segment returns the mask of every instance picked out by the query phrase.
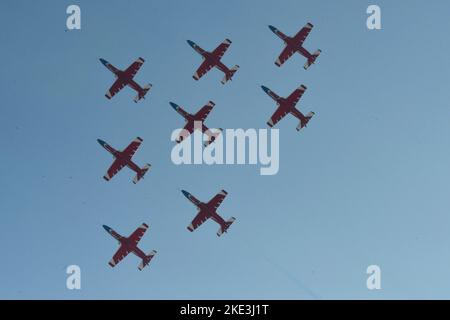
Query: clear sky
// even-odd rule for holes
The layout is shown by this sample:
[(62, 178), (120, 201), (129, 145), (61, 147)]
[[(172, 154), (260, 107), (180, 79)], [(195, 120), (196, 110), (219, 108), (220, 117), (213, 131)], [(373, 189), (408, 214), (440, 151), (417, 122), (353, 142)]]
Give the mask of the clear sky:
[[(449, 107), (450, 53), (448, 1), (206, 1), (9, 1), (0, 2), (1, 73), (0, 142), (2, 153), (0, 171), (0, 298), (136, 299), (311, 299), (450, 298), (450, 194), (450, 111)], [(289, 116), (276, 125), (280, 130), (280, 170), (276, 176), (259, 176), (259, 166), (176, 166), (170, 160), (172, 130), (183, 126), (183, 120), (167, 103), (172, 100), (193, 113), (211, 99), (217, 104), (206, 123), (212, 127), (233, 128), (266, 128), (266, 122), (275, 109), (275, 104), (259, 87), (264, 84), (280, 95), (286, 96), (302, 83), (309, 88), (297, 107), (304, 112), (312, 110), (317, 114), (304, 131), (296, 132), (297, 120)], [(208, 222), (191, 234), (186, 229), (197, 210), (179, 191), (184, 188), (205, 202), (223, 188), (229, 193), (218, 212), (225, 218), (234, 216), (238, 219), (221, 239), (216, 236), (217, 224)], [(120, 150), (138, 135), (145, 140), (133, 159), (141, 166), (149, 161), (153, 167), (144, 180), (135, 185), (131, 181), (134, 174), (126, 168), (107, 183), (102, 178), (113, 159), (95, 141), (99, 137)], [(139, 259), (131, 254), (112, 270), (107, 264), (119, 245), (101, 228), (104, 223), (126, 236), (144, 221), (151, 226), (139, 245), (146, 252), (155, 249), (159, 252), (145, 271), (138, 271)], [(154, 85), (146, 100), (134, 104), (135, 93), (127, 87), (110, 101), (103, 97), (114, 77), (97, 59), (102, 58), (123, 69), (140, 55), (147, 60), (135, 80)], [(268, 28), (269, 23), (292, 36), (309, 21), (315, 25), (304, 45), (309, 50), (323, 49), (317, 63), (305, 72), (303, 56), (295, 55), (279, 69), (273, 64), (284, 45)], [(232, 82), (221, 85), (222, 74), (215, 69), (196, 83), (191, 76), (202, 60), (185, 41), (190, 38), (209, 51), (226, 38), (234, 41), (222, 61), (229, 66), (241, 65)], [(66, 7), (72, 3), (81, 6), (82, 30), (66, 32)], [(82, 267), (82, 290), (66, 290), (66, 266), (74, 264)], [(382, 271), (382, 290), (370, 291), (366, 288), (366, 266), (378, 264)], [(369, 31), (366, 27), (367, 5), (378, 4), (382, 11), (382, 30)]]

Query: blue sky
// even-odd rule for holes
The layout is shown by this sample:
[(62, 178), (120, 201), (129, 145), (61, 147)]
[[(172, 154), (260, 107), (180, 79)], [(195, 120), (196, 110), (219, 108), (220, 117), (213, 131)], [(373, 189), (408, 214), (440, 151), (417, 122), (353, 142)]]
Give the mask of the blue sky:
[[(1, 71), (0, 143), (3, 155), (0, 170), (0, 248), (2, 255), (0, 270), (0, 298), (119, 299), (313, 299), (450, 298), (448, 268), (450, 261), (450, 201), (448, 184), (450, 173), (448, 86), (450, 76), (449, 41), (445, 35), (450, 26), (448, 1), (255, 1), (4, 1), (0, 5)], [(217, 105), (206, 121), (211, 127), (234, 128), (266, 128), (265, 123), (276, 108), (273, 102), (259, 87), (264, 84), (280, 95), (286, 96), (302, 83), (309, 87), (298, 106), (301, 111), (316, 111), (306, 131), (296, 132), (296, 119), (288, 116), (277, 125), (280, 130), (280, 172), (274, 176), (260, 176), (258, 166), (175, 166), (170, 160), (172, 130), (184, 124), (182, 118), (168, 105), (171, 100), (194, 112), (211, 99)], [(140, 166), (149, 161), (153, 168), (137, 186), (131, 182), (134, 173), (124, 170), (108, 183), (101, 179), (113, 159), (95, 141), (99, 137), (118, 149), (126, 146), (136, 135), (145, 139), (134, 159)], [(158, 255), (142, 273), (137, 270), (139, 259), (130, 255), (112, 270), (107, 263), (119, 246), (101, 227), (104, 223), (126, 236), (144, 221), (151, 227), (139, 245), (146, 252), (156, 248)], [(217, 225), (210, 221), (191, 234), (186, 229), (197, 210), (179, 191), (184, 188), (205, 202), (223, 188), (230, 193), (219, 209), (221, 216), (238, 218), (225, 236), (216, 238)], [(133, 103), (134, 92), (126, 88), (110, 101), (103, 96), (113, 81), (113, 75), (97, 61), (101, 57), (124, 69), (139, 55), (147, 60), (135, 80), (154, 85), (145, 102)], [(270, 23), (291, 36), (310, 20), (315, 26), (304, 46), (310, 50), (323, 49), (317, 63), (308, 70), (303, 70), (304, 59), (297, 54), (280, 68), (273, 64), (284, 45), (267, 27)], [(188, 38), (210, 51), (226, 37), (234, 41), (223, 59), (226, 65), (241, 65), (232, 82), (221, 86), (222, 73), (214, 69), (197, 83), (191, 76), (202, 60), (185, 42)], [(66, 7), (78, 3), (82, 12), (82, 30), (65, 32)], [(366, 287), (366, 268), (375, 263), (382, 269), (382, 290), (370, 292)], [(77, 263), (82, 270), (82, 290), (66, 290), (66, 266)], [(366, 27), (367, 5), (378, 4), (382, 11), (382, 31), (369, 31)]]

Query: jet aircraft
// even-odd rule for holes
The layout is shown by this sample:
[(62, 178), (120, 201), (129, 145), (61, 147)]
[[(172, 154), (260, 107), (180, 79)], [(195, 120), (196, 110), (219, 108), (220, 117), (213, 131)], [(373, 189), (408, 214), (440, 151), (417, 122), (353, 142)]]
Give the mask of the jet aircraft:
[(108, 170), (106, 174), (103, 178), (108, 181), (124, 167), (126, 166), (137, 173), (133, 180), (135, 184), (144, 176), (151, 166), (150, 164), (144, 165), (142, 169), (131, 160), (133, 156), (143, 141), (140, 137), (136, 137), (123, 151), (118, 151), (112, 147), (104, 141), (99, 139), (97, 140), (100, 145), (110, 153), (112, 154), (115, 159), (113, 163)]
[(313, 27), (312, 23), (308, 23), (293, 37), (287, 36), (275, 27), (270, 25), (269, 26), (270, 30), (283, 40), (286, 46), (278, 58), (274, 63), (279, 67), (286, 61), (296, 52), (298, 52), (302, 55), (308, 59), (304, 66), (305, 70), (309, 68), (312, 64), (314, 64), (321, 52), (320, 48), (312, 54), (307, 50), (303, 47), (303, 43), (309, 34)]
[(176, 140), (177, 144), (181, 142), (187, 137), (186, 135), (187, 133), (192, 134), (197, 129), (209, 136), (209, 141), (205, 142), (205, 146), (206, 146), (213, 142), (219, 136), (222, 129), (218, 129), (221, 131), (215, 133), (210, 130), (204, 123), (207, 117), (212, 110), (216, 103), (210, 101), (198, 111), (194, 115), (187, 112), (181, 107), (173, 102), (169, 102), (173, 109), (179, 113), (186, 121), (184, 128), (185, 132), (181, 132), (179, 136)]
[(143, 260), (139, 263), (138, 269), (141, 270), (147, 265), (148, 265), (157, 252), (158, 251), (153, 250), (147, 255), (140, 249), (137, 246), (139, 242), (148, 228), (149, 227), (146, 223), (142, 223), (129, 237), (124, 237), (119, 234), (111, 228), (105, 225), (102, 226), (109, 234), (119, 242), (120, 246), (119, 248), (110, 261), (109, 264), (112, 267), (116, 266), (118, 263), (130, 253), (132, 253)]
[(300, 121), (296, 129), (298, 131), (307, 125), (310, 120), (314, 115), (314, 112), (309, 112), (306, 116), (301, 113), (295, 106), (302, 96), (307, 88), (303, 85), (300, 86), (286, 98), (281, 97), (265, 86), (260, 87), (276, 102), (278, 107), (275, 112), (272, 116), (267, 123), (271, 128), (285, 116), (289, 113), (295, 117), (300, 120)]
[(214, 67), (215, 67), (224, 73), (225, 75), (221, 82), (223, 84), (232, 79), (232, 78), (235, 73), (240, 67), (236, 65), (230, 69), (220, 61), (222, 57), (231, 44), (231, 40), (225, 39), (218, 47), (211, 52), (206, 51), (199, 46), (191, 40), (187, 40), (188, 44), (198, 53), (202, 56), (204, 61), (197, 70), (193, 76), (194, 80), (198, 80), (205, 74)]
[(192, 232), (210, 218), (214, 221), (220, 225), (220, 227), (217, 234), (220, 237), (225, 231), (226, 233), (231, 224), (236, 220), (233, 216), (226, 221), (220, 216), (215, 212), (225, 198), (227, 194), (226, 190), (222, 190), (209, 201), (205, 203), (200, 201), (188, 192), (182, 189), (182, 192), (186, 198), (190, 200), (197, 208), (198, 212), (196, 216), (191, 223), (187, 228), (188, 230)]
[(136, 74), (139, 70), (143, 64), (145, 60), (140, 57), (133, 62), (128, 68), (123, 71), (118, 69), (104, 59), (100, 58), (101, 63), (116, 76), (116, 80), (106, 94), (105, 93), (106, 98), (110, 99), (122, 89), (127, 85), (136, 91), (138, 95), (133, 99), (136, 104), (139, 100), (143, 99), (152, 86), (150, 83), (142, 87), (136, 82), (133, 79)]

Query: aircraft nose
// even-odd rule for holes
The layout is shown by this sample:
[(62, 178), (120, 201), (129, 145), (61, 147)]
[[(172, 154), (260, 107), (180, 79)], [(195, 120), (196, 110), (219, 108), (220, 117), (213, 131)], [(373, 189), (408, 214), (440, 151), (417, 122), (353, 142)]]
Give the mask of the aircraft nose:
[(169, 102), (170, 105), (176, 110), (178, 110), (179, 106), (176, 104), (172, 102)]
[(106, 144), (107, 143), (100, 139), (97, 139), (98, 143), (102, 146), (104, 147)]
[(111, 228), (105, 225), (103, 225), (103, 227), (109, 234), (111, 229)]
[(106, 66), (108, 63), (107, 61), (102, 58), (99, 59), (102, 64)]
[(190, 195), (189, 192), (188, 192), (184, 190), (182, 190), (182, 192), (186, 198), (189, 198)]
[(274, 26), (270, 25), (267, 27), (269, 27), (271, 31), (275, 33), (277, 30)]
[(267, 94), (269, 90), (267, 87), (263, 86), (260, 87), (263, 89)]
[(187, 40), (187, 42), (191, 47), (195, 48), (196, 44), (192, 41), (191, 40)]

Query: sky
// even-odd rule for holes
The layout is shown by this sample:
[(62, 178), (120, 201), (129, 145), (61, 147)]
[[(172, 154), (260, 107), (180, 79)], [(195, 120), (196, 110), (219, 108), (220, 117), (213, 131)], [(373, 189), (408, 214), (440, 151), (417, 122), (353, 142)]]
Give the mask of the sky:
[[(446, 34), (450, 28), (449, 1), (366, 1), (362, 0), (280, 1), (171, 1), (7, 1), (0, 1), (1, 74), (0, 141), (2, 152), (0, 171), (0, 298), (10, 299), (450, 299), (450, 230), (450, 128), (449, 124), (450, 42)], [(206, 121), (210, 127), (263, 129), (277, 106), (259, 87), (263, 84), (284, 97), (303, 83), (308, 89), (297, 106), (302, 112), (316, 112), (306, 129), (296, 132), (297, 120), (289, 115), (277, 124), (280, 135), (280, 170), (275, 176), (260, 176), (258, 165), (174, 165), (170, 157), (174, 144), (170, 139), (171, 132), (185, 123), (169, 104), (171, 100), (193, 113), (211, 99), (216, 105)], [(151, 162), (152, 168), (138, 185), (131, 183), (134, 173), (125, 168), (108, 183), (102, 179), (113, 158), (95, 141), (99, 138), (120, 150), (139, 135), (145, 140), (133, 159), (140, 166)], [(143, 251), (158, 250), (156, 257), (141, 273), (137, 268), (140, 260), (131, 254), (113, 269), (107, 264), (119, 246), (101, 227), (104, 223), (126, 237), (143, 222), (151, 226), (138, 245)], [(217, 212), (225, 218), (237, 217), (227, 234), (217, 238), (218, 225), (210, 220), (192, 233), (186, 230), (197, 210), (181, 193), (182, 188), (206, 202), (223, 188), (229, 193)], [(308, 21), (315, 25), (304, 45), (310, 52), (320, 48), (323, 52), (311, 69), (303, 70), (304, 58), (296, 54), (280, 68), (273, 65), (284, 44), (266, 26), (273, 25), (288, 35), (296, 34)], [(146, 99), (134, 104), (134, 92), (127, 87), (109, 101), (104, 95), (115, 78), (97, 59), (104, 58), (122, 70), (140, 56), (146, 61), (134, 80), (141, 84), (154, 84)], [(197, 82), (191, 78), (202, 59), (185, 41), (190, 39), (210, 51), (227, 37), (233, 41), (222, 61), (228, 66), (241, 65), (231, 82), (221, 85), (222, 73), (214, 69)], [(66, 8), (73, 3), (81, 7), (81, 30), (66, 31)], [(77, 264), (81, 269), (81, 290), (66, 289), (66, 267)], [(371, 4), (380, 5), (382, 30), (368, 30), (366, 8)], [(381, 290), (368, 290), (366, 268), (372, 264), (381, 267)]]

